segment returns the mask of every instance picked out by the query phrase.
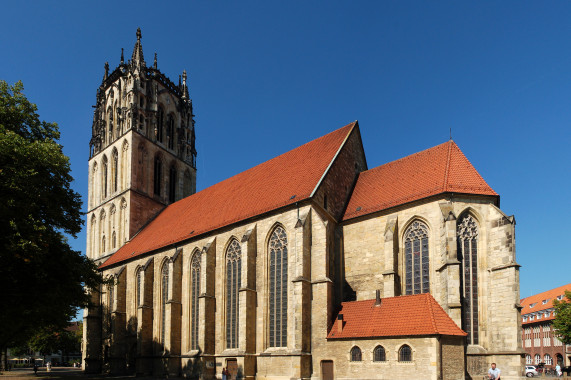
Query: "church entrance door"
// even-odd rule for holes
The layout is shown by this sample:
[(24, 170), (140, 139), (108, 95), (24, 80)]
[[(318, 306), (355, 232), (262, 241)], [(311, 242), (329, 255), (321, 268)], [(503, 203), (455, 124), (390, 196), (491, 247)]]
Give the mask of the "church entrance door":
[(229, 373), (229, 377), (228, 380), (236, 380), (238, 371), (237, 359), (228, 359), (226, 365), (227, 363), (227, 369)]
[(334, 380), (334, 365), (333, 361), (329, 360), (324, 360), (320, 362), (322, 363), (321, 364), (322, 380)]

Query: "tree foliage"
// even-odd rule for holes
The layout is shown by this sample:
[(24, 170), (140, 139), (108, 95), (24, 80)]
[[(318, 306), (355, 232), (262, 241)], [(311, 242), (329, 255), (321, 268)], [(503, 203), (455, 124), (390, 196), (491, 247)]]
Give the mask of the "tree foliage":
[(552, 302), (554, 306), (556, 315), (553, 324), (554, 329), (556, 334), (561, 341), (565, 344), (571, 344), (571, 291), (565, 291), (565, 299), (560, 301), (556, 299)]
[(36, 332), (46, 328), (64, 328), (75, 314), (78, 307), (83, 307), (90, 301), (82, 285), (95, 288), (103, 281), (94, 264), (79, 252), (72, 250), (65, 235), (75, 236), (80, 232), (82, 223), (81, 196), (71, 188), (72, 180), (69, 159), (63, 154), (62, 147), (58, 142), (60, 135), (57, 125), (40, 120), (36, 106), (25, 97), (21, 81), (12, 86), (0, 80), (0, 290), (0, 348), (18, 344), (26, 341)]

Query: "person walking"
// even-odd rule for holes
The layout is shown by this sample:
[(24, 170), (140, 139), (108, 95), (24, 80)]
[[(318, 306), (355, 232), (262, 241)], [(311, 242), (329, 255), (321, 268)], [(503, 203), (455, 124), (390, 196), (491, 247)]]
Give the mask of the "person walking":
[(47, 362), (46, 366), (47, 370), (47, 372), (51, 372), (51, 362)]
[(38, 368), (38, 364), (35, 363), (33, 368), (35, 376), (36, 375), (37, 375)]
[(222, 380), (227, 380), (227, 372), (225, 367), (223, 367), (222, 372)]

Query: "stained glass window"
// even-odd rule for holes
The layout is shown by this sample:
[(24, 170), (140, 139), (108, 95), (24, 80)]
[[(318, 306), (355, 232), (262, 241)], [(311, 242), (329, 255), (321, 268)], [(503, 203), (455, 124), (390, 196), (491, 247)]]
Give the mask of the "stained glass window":
[(373, 356), (373, 360), (378, 362), (382, 362), (386, 361), (386, 356), (385, 349), (381, 346), (377, 346), (374, 350)]
[(113, 192), (116, 192), (118, 188), (118, 153), (116, 149), (114, 149), (112, 155), (112, 177), (113, 185), (112, 183)]
[(354, 346), (351, 350), (351, 361), (355, 362), (356, 361), (362, 361), (362, 353), (360, 348), (356, 346)]
[(269, 339), (269, 347), (287, 347), (287, 281), (288, 277), (287, 270), (288, 267), (287, 236), (285, 231), (282, 227), (278, 226), (271, 235), (269, 243)]
[(167, 126), (167, 138), (168, 148), (172, 150), (174, 147), (174, 119), (172, 115), (168, 115)]
[(426, 293), (430, 291), (429, 282), (429, 250), (428, 227), (420, 221), (414, 221), (405, 234), (405, 290), (407, 295), (414, 294)]
[(157, 118), (157, 124), (156, 137), (159, 142), (163, 142), (163, 135), (164, 115), (164, 111), (162, 107), (159, 107)]
[(161, 344), (165, 345), (166, 339), (165, 341), (166, 333), (166, 306), (169, 298), (169, 294), (168, 290), (169, 286), (169, 263), (165, 262), (162, 268), (161, 279), (161, 340)]
[(240, 245), (236, 239), (233, 239), (227, 248), (226, 263), (226, 274), (227, 278), (226, 291), (226, 336), (227, 348), (238, 348), (239, 321), (239, 296), (238, 291), (241, 285), (241, 249)]
[(107, 192), (108, 172), (108, 161), (106, 156), (103, 157), (102, 170), (102, 190), (103, 198), (106, 198), (108, 193)]
[(478, 236), (478, 229), (476, 221), (470, 214), (466, 214), (458, 220), (457, 227), (457, 249), (458, 259), (461, 263), (462, 268), (461, 283), (462, 323), (462, 329), (468, 334), (467, 338), (468, 344), (478, 344), (479, 339), (478, 332), (478, 281), (477, 258)]
[(197, 251), (193, 256), (191, 263), (191, 349), (198, 349), (198, 335), (199, 315), (199, 311), (198, 298), (200, 294), (200, 284), (201, 262), (201, 254)]

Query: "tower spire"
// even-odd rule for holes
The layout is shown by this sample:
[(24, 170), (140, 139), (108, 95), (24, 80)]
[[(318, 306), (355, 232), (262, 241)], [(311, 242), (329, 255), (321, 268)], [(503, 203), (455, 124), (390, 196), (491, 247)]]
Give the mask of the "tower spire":
[(131, 60), (132, 64), (136, 65), (145, 66), (145, 62), (144, 59), (142, 46), (141, 41), (142, 33), (141, 35), (141, 30), (139, 27), (136, 32), (137, 40), (134, 47)]
[(157, 54), (155, 51), (154, 55), (154, 59), (153, 68), (156, 69), (157, 69)]
[(124, 50), (125, 49), (121, 48), (121, 57), (120, 64), (124, 64)]
[(105, 71), (103, 80), (105, 81), (108, 77), (109, 71), (109, 64), (110, 63), (106, 62), (105, 61), (104, 68)]
[(188, 99), (189, 97), (189, 95), (187, 85), (186, 83), (187, 79), (187, 75), (186, 70), (183, 70), (182, 79), (183, 79), (182, 86), (183, 87), (182, 90), (183, 91), (182, 98), (184, 99)]

